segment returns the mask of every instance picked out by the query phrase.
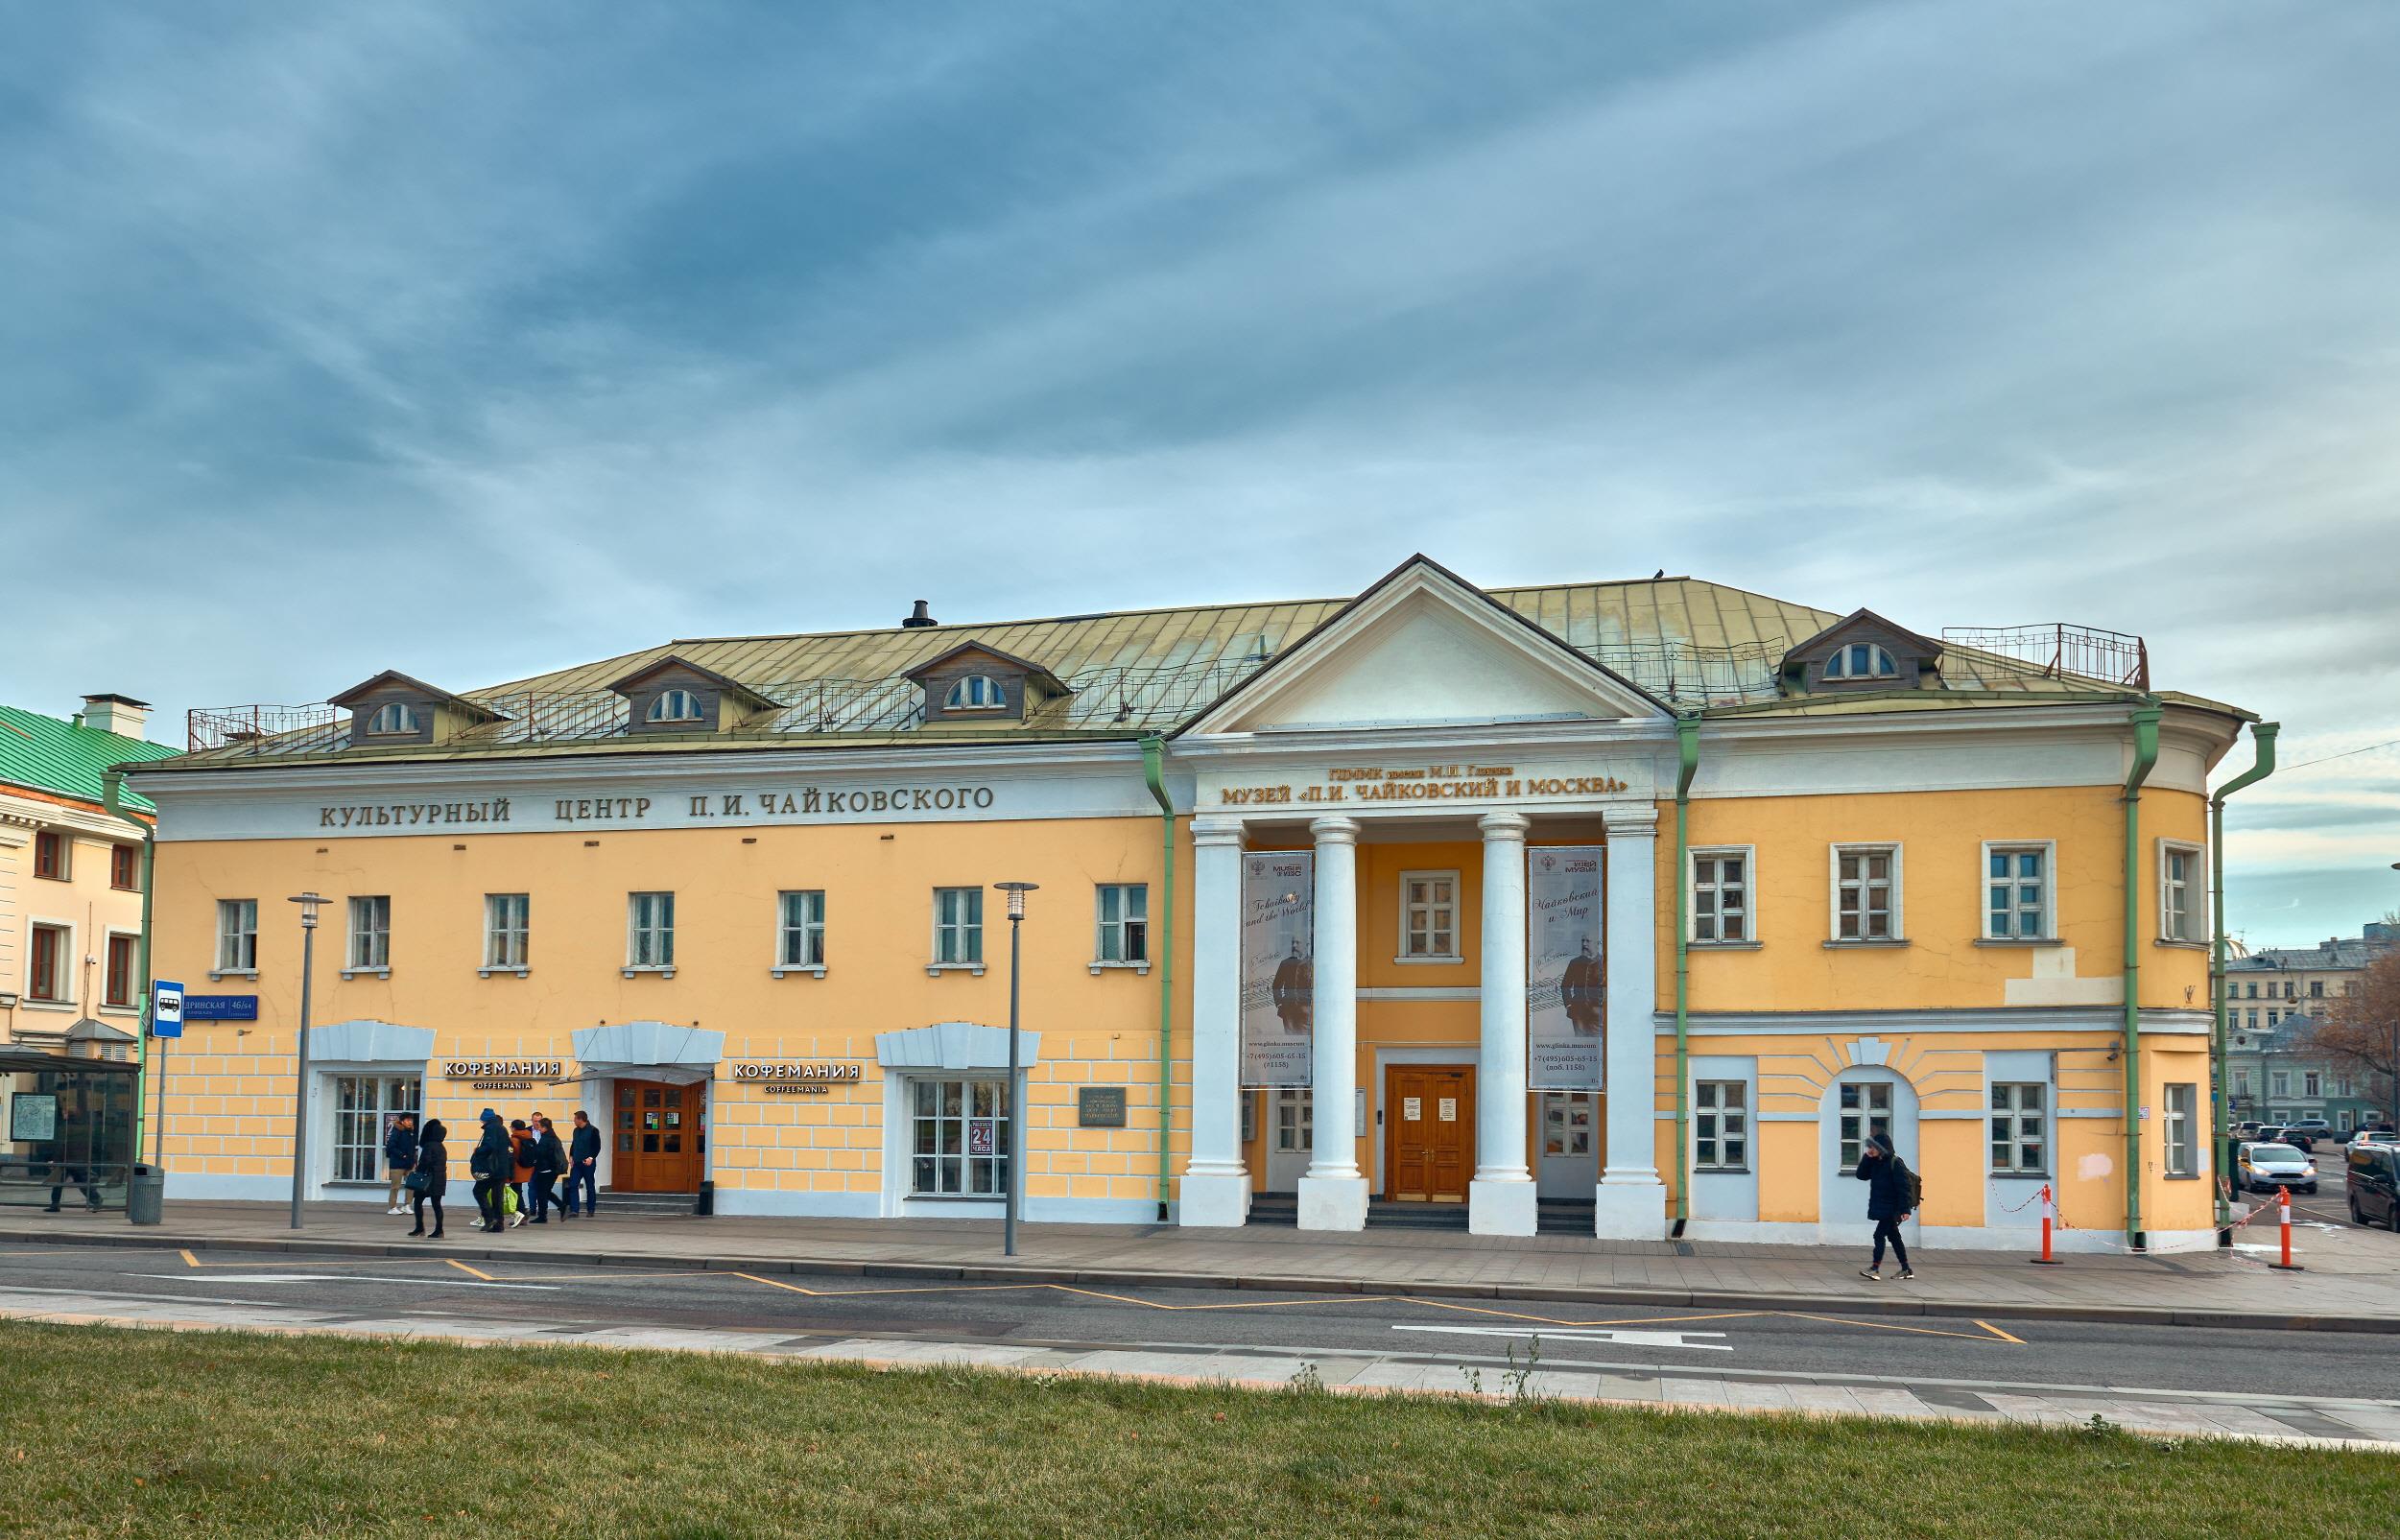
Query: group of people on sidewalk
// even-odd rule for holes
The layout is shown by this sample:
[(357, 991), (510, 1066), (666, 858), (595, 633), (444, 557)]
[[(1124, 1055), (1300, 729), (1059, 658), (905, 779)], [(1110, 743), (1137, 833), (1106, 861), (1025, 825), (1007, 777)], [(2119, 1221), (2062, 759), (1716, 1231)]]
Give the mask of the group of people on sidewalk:
[[(536, 1110), (530, 1118), (506, 1122), (488, 1106), (480, 1112), (480, 1134), (467, 1162), (479, 1213), (476, 1229), (496, 1233), (528, 1222), (546, 1223), (554, 1208), (562, 1220), (576, 1216), (579, 1191), (584, 1218), (596, 1213), (596, 1165), (601, 1147), (599, 1131), (582, 1110), (575, 1113), (569, 1138), (562, 1142), (550, 1118)], [(448, 1129), (439, 1119), (428, 1119), (420, 1131), (412, 1114), (394, 1118), (384, 1145), (392, 1215), (415, 1214), (412, 1237), (442, 1239), (449, 1173)], [(429, 1233), (424, 1220), (430, 1206), (434, 1222)], [(558, 1185), (562, 1176), (566, 1184), (563, 1198)]]

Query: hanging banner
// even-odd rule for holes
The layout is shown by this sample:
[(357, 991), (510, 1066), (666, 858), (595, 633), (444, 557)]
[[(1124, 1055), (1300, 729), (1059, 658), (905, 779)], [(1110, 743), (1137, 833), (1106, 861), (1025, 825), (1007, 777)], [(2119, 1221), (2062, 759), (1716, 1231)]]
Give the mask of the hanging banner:
[(1311, 1082), (1313, 1009), (1313, 852), (1261, 852), (1243, 856), (1242, 912), (1242, 1084), (1247, 1087), (1307, 1087)]
[(1605, 966), (1603, 943), (1602, 846), (1569, 846), (1528, 849), (1528, 1086), (1533, 1090), (1597, 1092), (1604, 1088), (1603, 1060)]

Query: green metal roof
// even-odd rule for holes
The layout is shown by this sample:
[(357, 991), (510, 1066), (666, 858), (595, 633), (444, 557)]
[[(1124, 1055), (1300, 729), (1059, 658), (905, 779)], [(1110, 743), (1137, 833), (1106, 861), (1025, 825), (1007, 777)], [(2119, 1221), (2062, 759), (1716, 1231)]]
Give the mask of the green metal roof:
[[(114, 764), (170, 758), (179, 751), (170, 746), (105, 732), (58, 718), (0, 704), (0, 783), (100, 804), (103, 794), (102, 772)], [(128, 790), (123, 804), (132, 811), (154, 811), (152, 803)]]

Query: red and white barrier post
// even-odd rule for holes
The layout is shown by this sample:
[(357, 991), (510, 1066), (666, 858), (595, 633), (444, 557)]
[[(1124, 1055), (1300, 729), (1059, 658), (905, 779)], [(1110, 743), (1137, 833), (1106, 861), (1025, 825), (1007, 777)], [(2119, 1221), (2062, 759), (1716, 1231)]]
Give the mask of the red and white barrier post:
[(2283, 1270), (2305, 1270), (2293, 1262), (2291, 1201), (2288, 1187), (2279, 1186), (2277, 1190), (2277, 1201), (2280, 1229), (2280, 1261), (2269, 1266)]
[(2053, 1233), (2055, 1205), (2053, 1189), (2046, 1183), (2040, 1190), (2039, 1196), (2041, 1220), (2041, 1256), (2032, 1260), (2035, 1265), (2059, 1265), (2053, 1255)]

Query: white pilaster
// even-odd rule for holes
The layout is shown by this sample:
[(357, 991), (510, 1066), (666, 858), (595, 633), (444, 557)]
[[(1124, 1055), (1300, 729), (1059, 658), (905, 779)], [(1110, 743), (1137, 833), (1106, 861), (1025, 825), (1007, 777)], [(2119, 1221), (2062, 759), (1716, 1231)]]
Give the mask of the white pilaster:
[(1309, 824), (1315, 842), (1312, 1095), (1313, 1149), (1310, 1168), (1297, 1183), (1297, 1221), (1300, 1229), (1360, 1230), (1365, 1227), (1368, 1185), (1356, 1161), (1354, 1116), (1356, 1044), (1356, 842), (1361, 825), (1347, 817), (1323, 817)]
[(1193, 923), (1192, 1033), (1192, 1146), (1180, 1183), (1178, 1221), (1183, 1226), (1234, 1227), (1246, 1223), (1252, 1185), (1240, 1146), (1241, 920), (1240, 890), (1241, 821), (1200, 815), (1192, 821), (1195, 855)]
[(1470, 1232), (1488, 1235), (1533, 1235), (1537, 1227), (1536, 1191), (1526, 1163), (1528, 1054), (1526, 1002), (1528, 963), (1526, 839), (1531, 820), (1514, 812), (1497, 812), (1482, 817), (1481, 1032), (1477, 1085), (1477, 1168), (1469, 1188)]
[(1656, 808), (1646, 806), (1606, 809), (1605, 885), (1606, 983), (1604, 1031), (1606, 1137), (1603, 1174), (1596, 1191), (1596, 1235), (1602, 1239), (1661, 1240), (1666, 1232), (1666, 1192), (1655, 1166), (1655, 1069)]

